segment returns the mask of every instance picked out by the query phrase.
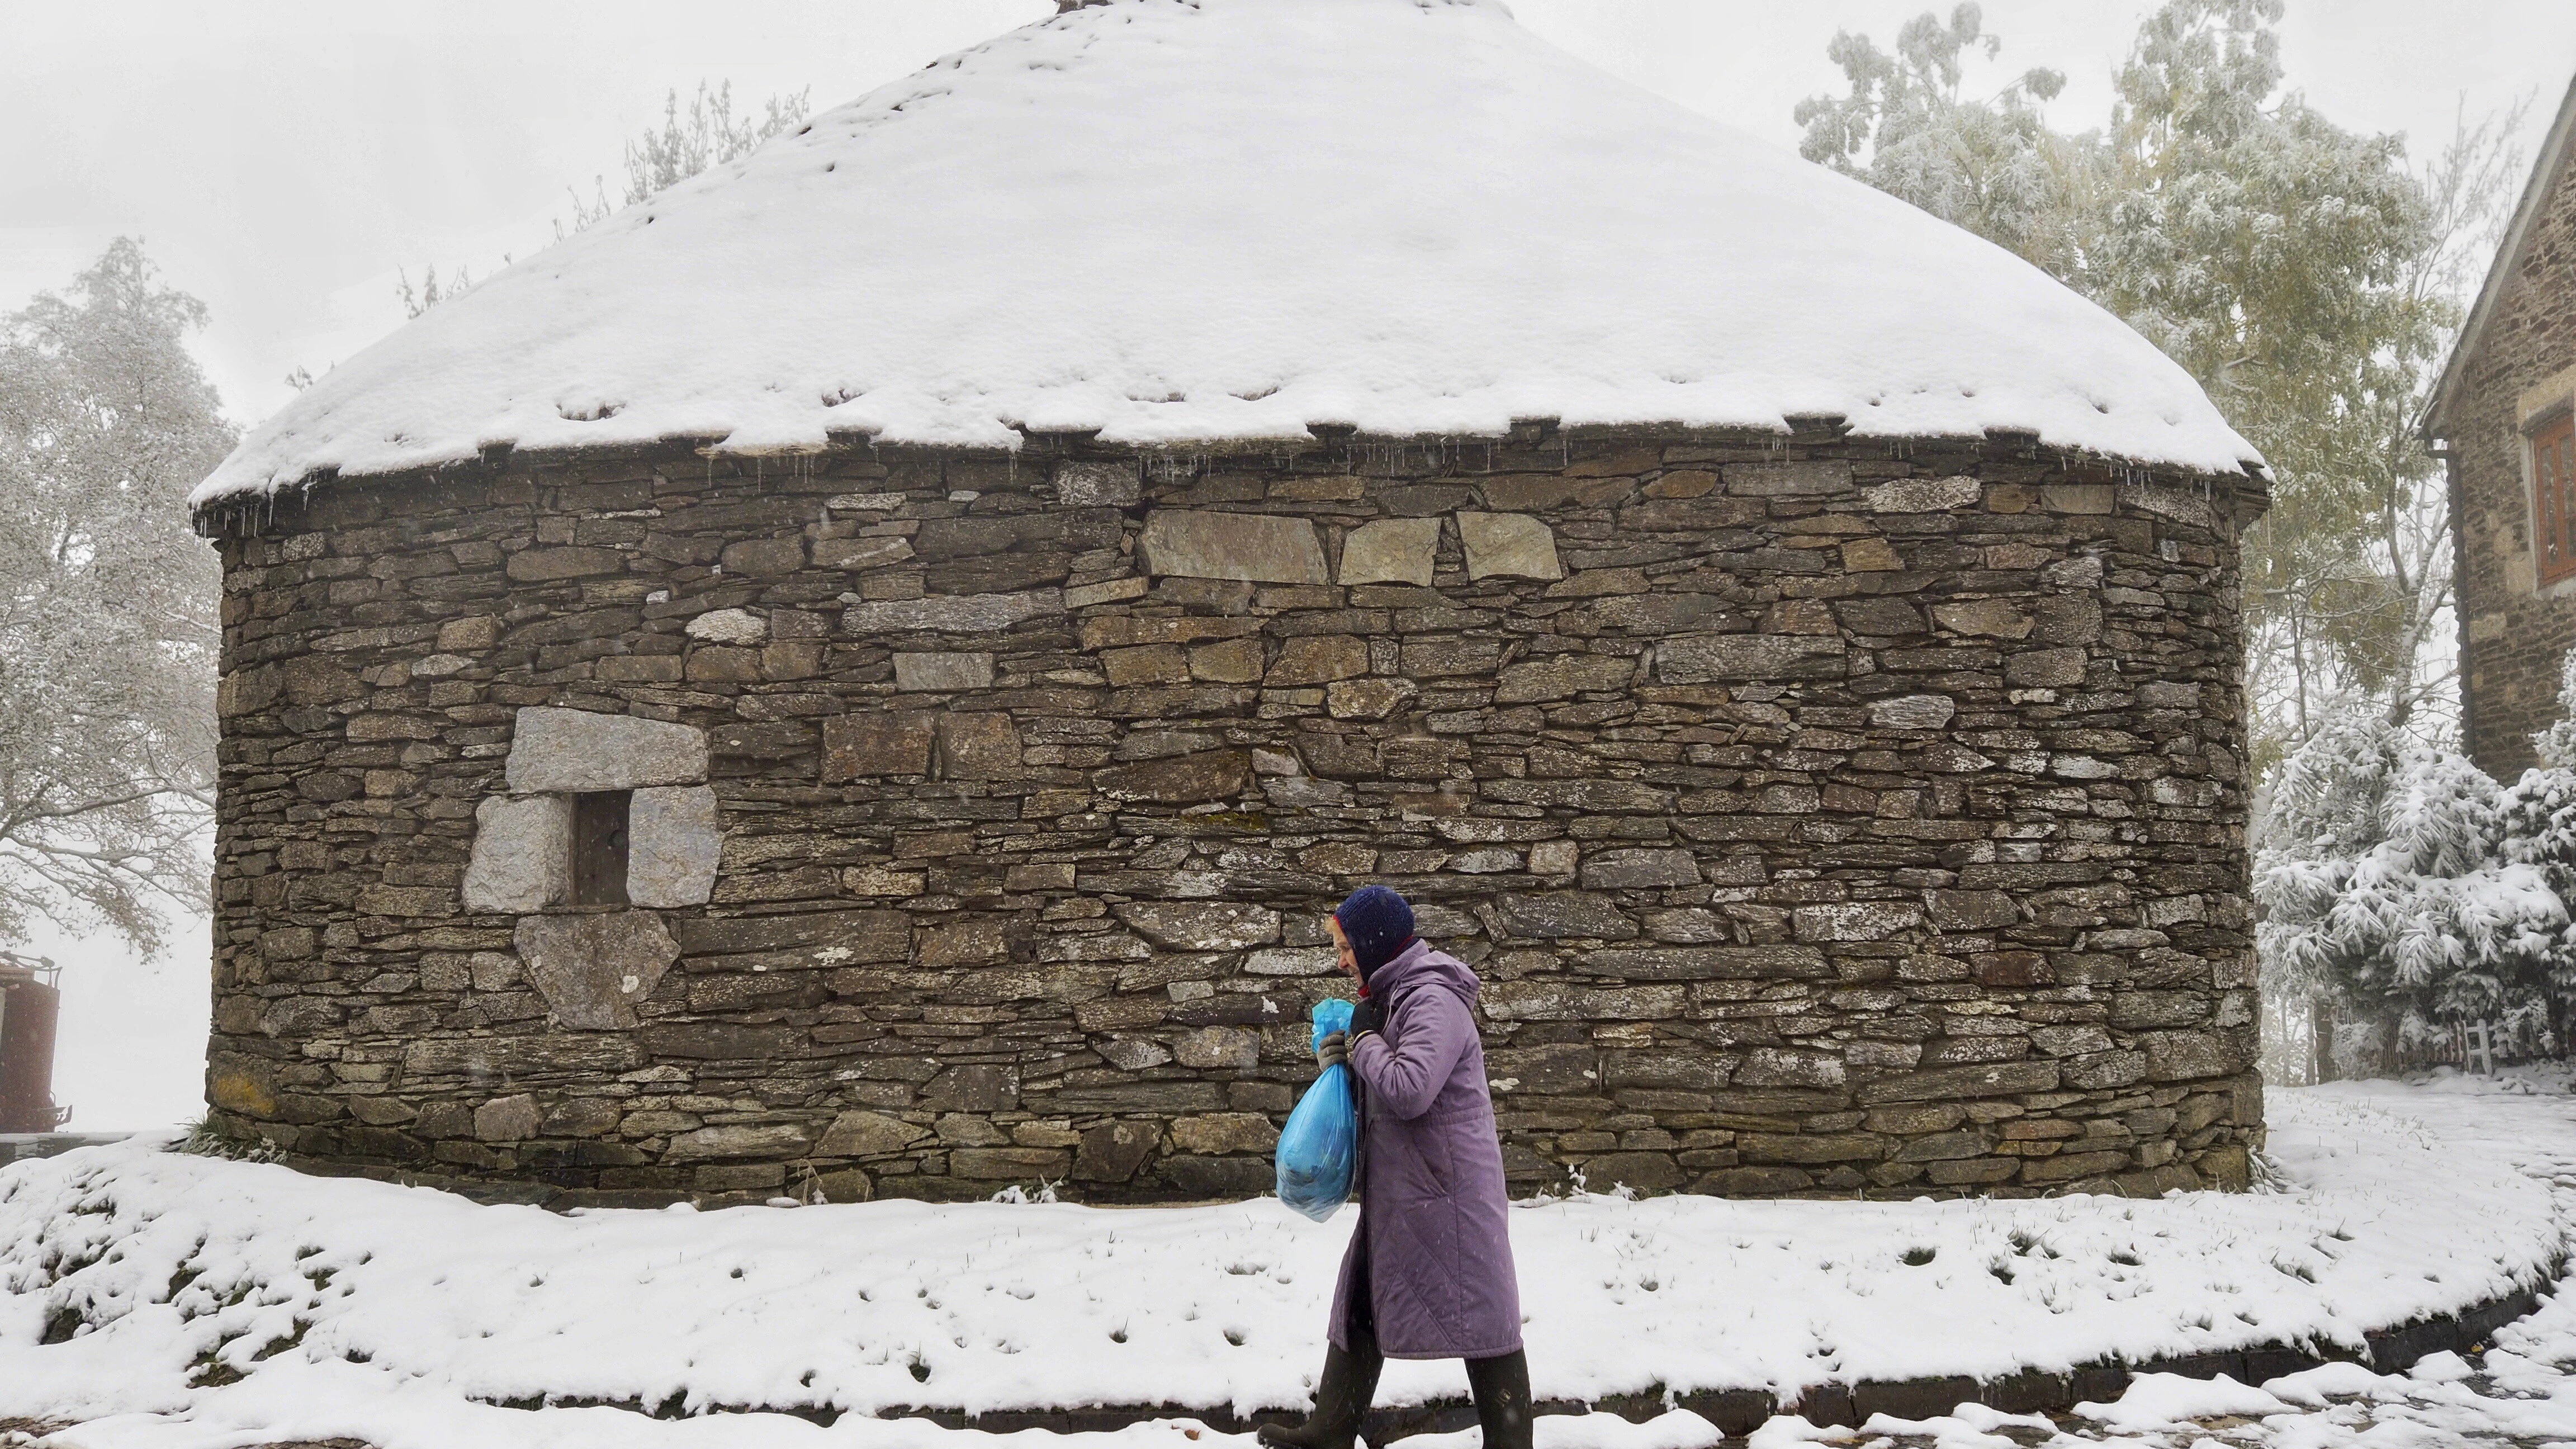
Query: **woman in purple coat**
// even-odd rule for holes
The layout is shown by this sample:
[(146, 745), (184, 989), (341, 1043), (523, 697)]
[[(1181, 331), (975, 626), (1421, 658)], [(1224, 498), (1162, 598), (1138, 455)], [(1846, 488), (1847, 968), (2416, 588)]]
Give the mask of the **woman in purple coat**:
[(1474, 1012), (1479, 986), (1471, 967), (1415, 938), (1412, 910), (1394, 890), (1370, 885), (1346, 898), (1329, 922), (1342, 969), (1360, 981), (1361, 995), (1348, 1036), (1328, 1036), (1317, 1053), (1320, 1066), (1346, 1062), (1360, 1085), (1359, 1219), (1339, 1275), (1329, 1332), (1330, 1346), (1310, 1417), (1299, 1427), (1263, 1426), (1258, 1437), (1277, 1449), (1351, 1449), (1385, 1358), (1464, 1358), (1487, 1449), (1531, 1449), (1531, 1406), (1499, 1144)]

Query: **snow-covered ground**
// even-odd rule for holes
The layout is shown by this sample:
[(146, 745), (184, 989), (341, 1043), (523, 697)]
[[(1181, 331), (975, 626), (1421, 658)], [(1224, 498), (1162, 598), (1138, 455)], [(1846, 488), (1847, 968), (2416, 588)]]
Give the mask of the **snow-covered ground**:
[[(1313, 1226), (1271, 1202), (1176, 1210), (1110, 1210), (1037, 1203), (546, 1213), (124, 1146), (16, 1166), (0, 1181), (0, 1413), (71, 1423), (62, 1445), (184, 1449), (346, 1436), (384, 1447), (843, 1443), (971, 1449), (1000, 1436), (872, 1417), (885, 1409), (1171, 1404), (1177, 1419), (1101, 1435), (1042, 1436), (1049, 1449), (1236, 1448), (1180, 1413), (1301, 1404), (1318, 1359), (1323, 1303), (1350, 1218)], [(2519, 1092), (2455, 1079), (2418, 1088), (2377, 1084), (2275, 1094), (2273, 1143), (2287, 1190), (2249, 1195), (1942, 1204), (1761, 1203), (1592, 1196), (1526, 1203), (1512, 1215), (1537, 1396), (1564, 1399), (2046, 1368), (2311, 1337), (2353, 1345), (2365, 1330), (2489, 1299), (2539, 1280), (2576, 1205), (2576, 1103), (2555, 1082)], [(2291, 1449), (2348, 1441), (2447, 1442), (2464, 1433), (2576, 1441), (2576, 1385), (2549, 1365), (2576, 1358), (2576, 1302), (2558, 1300), (2504, 1333), (2480, 1366), (2438, 1359), (2399, 1379), (2342, 1365), (2260, 1387), (2152, 1379), (2067, 1426), (1973, 1411), (1927, 1425), (1863, 1424), (1859, 1437), (2035, 1444), (2070, 1435), (2183, 1448), (2206, 1436)], [(1542, 1419), (1541, 1449), (1696, 1449), (1718, 1432), (1679, 1410), (1642, 1426), (1604, 1415)], [(691, 1408), (832, 1405), (845, 1413), (828, 1428), (774, 1411), (664, 1421), (563, 1400), (663, 1405)], [(1380, 1402), (1416, 1402), (1460, 1391), (1455, 1364), (1392, 1364)], [(1786, 1417), (1760, 1431), (1761, 1449), (1785, 1449), (1821, 1431)]]

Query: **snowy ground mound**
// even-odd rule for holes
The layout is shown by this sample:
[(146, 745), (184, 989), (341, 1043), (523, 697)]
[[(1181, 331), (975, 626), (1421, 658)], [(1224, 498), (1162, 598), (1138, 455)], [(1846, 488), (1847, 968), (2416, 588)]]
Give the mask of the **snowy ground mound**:
[(1980, 437), (1989, 427), (2034, 432), (2043, 444), (2230, 475), (2257, 457), (2184, 370), (2116, 318), (2011, 254), (1891, 197), (1608, 76), (1536, 38), (1484, 0), (1129, 0), (1055, 16), (939, 62), (505, 270), (339, 365), (259, 427), (196, 493), (197, 502), (293, 485), (324, 469), (351, 476), (462, 462), (495, 445), (564, 450), (700, 437), (743, 453), (814, 449), (839, 440), (1016, 449), (1026, 428), (1159, 448), (1306, 438), (1317, 424), (1387, 435), (1497, 436), (1518, 419), (1783, 430), (1790, 415), (1842, 415), (1860, 438)]
[[(1243, 1411), (1303, 1404), (1349, 1213), (1318, 1227), (1267, 1201), (1183, 1210), (1116, 1210), (1036, 1203), (546, 1212), (123, 1145), (13, 1166), (0, 1184), (0, 1414), (90, 1422), (66, 1443), (204, 1447), (348, 1434), (380, 1445), (735, 1442), (754, 1428), (901, 1443), (955, 1433), (859, 1417), (907, 1407), (982, 1410), (1152, 1404)], [(2564, 1097), (2373, 1088), (2275, 1094), (2273, 1140), (2288, 1190), (2239, 1196), (1888, 1204), (1584, 1197), (1526, 1202), (1511, 1215), (1537, 1397), (1555, 1399), (2046, 1369), (2305, 1339), (2358, 1347), (2365, 1332), (2536, 1286), (2559, 1251), (2561, 1213), (2546, 1182), (2576, 1162), (2576, 1106)], [(620, 1408), (494, 1408), (548, 1400), (698, 1407), (832, 1406), (850, 1415), (830, 1430), (764, 1413), (660, 1425)], [(1381, 1404), (1456, 1393), (1454, 1364), (1390, 1364)], [(1596, 1415), (1580, 1442), (1604, 1449), (1676, 1449), (1673, 1425), (1617, 1427)]]

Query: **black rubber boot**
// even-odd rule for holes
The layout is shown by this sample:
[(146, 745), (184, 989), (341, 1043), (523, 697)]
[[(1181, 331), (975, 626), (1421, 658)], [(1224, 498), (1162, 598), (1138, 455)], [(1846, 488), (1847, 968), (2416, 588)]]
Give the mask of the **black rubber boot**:
[(1483, 1434), (1483, 1449), (1533, 1449), (1533, 1431), (1531, 1391), (1525, 1353), (1518, 1351), (1491, 1358), (1466, 1360), (1466, 1367)]
[(1348, 1351), (1337, 1345), (1329, 1346), (1323, 1373), (1316, 1389), (1313, 1410), (1302, 1425), (1293, 1427), (1265, 1424), (1258, 1429), (1258, 1442), (1274, 1449), (1352, 1449), (1363, 1419), (1371, 1403), (1384, 1361), (1372, 1336), (1355, 1331), (1349, 1334), (1353, 1347)]

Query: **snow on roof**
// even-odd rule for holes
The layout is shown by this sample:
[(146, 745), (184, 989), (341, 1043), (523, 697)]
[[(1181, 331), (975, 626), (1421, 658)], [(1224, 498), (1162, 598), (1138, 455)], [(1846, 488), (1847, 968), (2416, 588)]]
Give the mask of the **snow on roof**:
[(2036, 432), (2044, 444), (2216, 472), (2257, 459), (2185, 371), (2112, 316), (2003, 250), (1876, 191), (1602, 73), (1521, 30), (1499, 0), (1120, 0), (1070, 11), (948, 58), (505, 270), (343, 363), (254, 431), (193, 499), (465, 460), (490, 445), (556, 449), (696, 436), (745, 452), (819, 448), (834, 434), (893, 443), (1011, 448), (1029, 431), (1097, 430), (1108, 443), (1184, 447), (1304, 437), (1319, 423), (1396, 436), (1501, 434), (1515, 419), (1780, 429), (1788, 416), (1843, 415), (1860, 436), (1975, 436), (1992, 427)]

